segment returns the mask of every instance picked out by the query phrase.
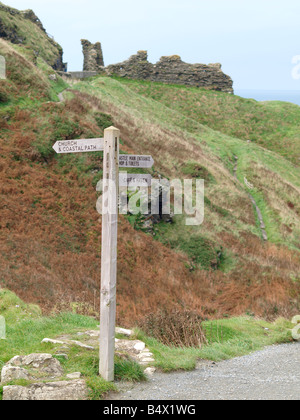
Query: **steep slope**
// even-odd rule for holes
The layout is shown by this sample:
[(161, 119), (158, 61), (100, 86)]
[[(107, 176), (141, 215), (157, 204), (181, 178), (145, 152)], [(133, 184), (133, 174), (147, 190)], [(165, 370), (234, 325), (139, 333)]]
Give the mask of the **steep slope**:
[[(156, 158), (156, 167), (163, 175), (173, 178), (184, 177), (188, 174), (196, 176), (206, 174), (206, 195), (210, 202), (230, 213), (235, 220), (228, 220), (228, 225), (222, 213), (217, 229), (237, 233), (244, 230), (259, 235), (259, 231), (255, 227), (255, 215), (248, 194), (249, 190), (244, 182), (244, 177), (255, 187), (251, 192), (257, 200), (263, 213), (271, 242), (282, 243), (299, 250), (300, 206), (299, 198), (300, 178), (300, 168), (275, 153), (254, 144), (249, 144), (237, 138), (230, 137), (200, 124), (195, 120), (169, 108), (153, 99), (145, 98), (134, 92), (126, 83), (106, 78), (100, 78), (90, 83), (81, 83), (75, 88), (101, 97), (102, 108), (106, 109), (120, 121), (126, 136), (126, 144), (133, 150), (143, 153), (150, 153)], [(238, 159), (237, 175), (241, 182), (237, 182), (233, 175), (236, 155)], [(207, 224), (212, 214), (206, 212)], [(215, 229), (208, 234), (216, 235)], [(175, 87), (174, 98), (179, 88)], [(199, 91), (199, 95), (203, 96), (204, 92)]]
[[(47, 73), (42, 71), (30, 60), (31, 56), (29, 51), (24, 52), (23, 48), (18, 46), (14, 46), (0, 38), (0, 54), (6, 59), (6, 80), (0, 80), (0, 102), (2, 109), (6, 106), (9, 106), (16, 103), (21, 100), (29, 102), (32, 101), (50, 99), (52, 94), (51, 85), (50, 81), (47, 77)], [(43, 64), (47, 67), (46, 63)]]
[[(28, 103), (22, 98), (2, 105), (1, 110), (0, 168), (2, 184), (0, 189), (1, 205), (0, 252), (1, 256), (0, 273), (1, 285), (15, 291), (26, 300), (40, 303), (47, 311), (75, 301), (85, 303), (93, 313), (98, 310), (100, 270), (100, 244), (101, 222), (95, 208), (97, 197), (95, 185), (102, 174), (92, 175), (102, 162), (101, 154), (53, 159), (52, 143), (59, 138), (92, 137), (103, 135), (103, 128), (111, 123), (110, 116), (97, 113), (89, 106), (76, 98), (63, 103), (47, 101), (47, 97), (40, 96)], [(143, 234), (135, 232), (127, 221), (120, 219), (119, 255), (122, 262), (119, 269), (120, 293), (122, 297), (119, 312), (123, 324), (128, 324), (142, 313), (148, 313), (162, 296), (169, 307), (180, 300), (188, 301), (195, 278), (191, 276), (185, 264), (186, 258), (168, 250)], [(16, 52), (13, 62), (8, 59), (8, 76), (12, 74), (11, 66), (18, 64), (30, 66), (25, 57)], [(2, 41), (1, 53), (8, 57), (7, 52), (11, 52), (10, 46)], [(176, 286), (180, 279), (190, 285), (185, 292)], [(46, 77), (44, 77), (45, 84), (41, 88), (41, 92), (47, 92), (49, 87)], [(7, 90), (14, 85), (14, 79), (5, 82)], [(31, 72), (32, 80), (31, 86), (34, 86), (35, 73)], [(164, 288), (158, 288), (158, 284), (164, 281)], [(157, 260), (153, 266), (153, 254)], [(159, 275), (154, 275), (160, 266)]]
[[(56, 156), (51, 147), (57, 139), (85, 138), (102, 136), (104, 128), (112, 124), (120, 128), (122, 135), (122, 152), (151, 153), (155, 159), (155, 172), (169, 177), (204, 176), (207, 182), (205, 223), (194, 230), (185, 226), (183, 218), (178, 217), (172, 226), (158, 225), (156, 238), (133, 229), (126, 217), (120, 217), (118, 284), (118, 322), (123, 325), (131, 325), (145, 315), (162, 307), (195, 310), (207, 318), (250, 313), (271, 318), (293, 314), (299, 310), (299, 170), (282, 158), (255, 145), (250, 154), (247, 143), (208, 128), (152, 99), (146, 98), (116, 80), (102, 77), (70, 88), (61, 104), (56, 94), (67, 87), (60, 79), (51, 82), (48, 76), (52, 71), (44, 60), (32, 61), (30, 52), (1, 40), (0, 53), (6, 57), (8, 80), (1, 81), (0, 126), (0, 284), (15, 292), (26, 301), (40, 304), (46, 310), (65, 308), (71, 302), (76, 302), (80, 311), (98, 313), (100, 270), (100, 245), (101, 221), (95, 209), (97, 197), (95, 187), (102, 174), (102, 155)], [(233, 177), (234, 153), (239, 155), (239, 179), (245, 173), (252, 182), (251, 175), (267, 174), (255, 192), (265, 206), (264, 214), (268, 215), (271, 243), (263, 243), (253, 208), (244, 185)], [(290, 227), (288, 231), (283, 225), (288, 222)], [(265, 197), (270, 193), (270, 203)], [(221, 251), (220, 261), (215, 261)], [(272, 203), (275, 196), (278, 204)]]
[(17, 10), (0, 3), (0, 38), (11, 42), (18, 45), (29, 48), (33, 54), (35, 58), (40, 57), (46, 61), (50, 66), (57, 70), (63, 70), (64, 66), (62, 60), (63, 53), (62, 49), (46, 32), (41, 22), (32, 10), (20, 11)]
[(288, 159), (298, 166), (300, 161), (300, 107), (293, 104), (281, 102), (270, 102), (260, 103), (253, 100), (216, 92), (205, 91), (201, 89), (194, 89), (175, 86), (165, 86), (160, 84), (142, 83), (129, 80), (121, 81), (136, 92), (161, 103), (170, 108), (204, 125), (228, 135), (260, 145)]
[[(196, 177), (204, 174), (206, 178), (206, 214), (204, 224), (199, 228), (187, 228), (179, 217), (174, 226), (158, 226), (155, 236), (172, 249), (181, 250), (190, 257), (191, 264), (205, 262), (207, 248), (203, 250), (203, 244), (208, 242), (208, 246), (222, 251), (220, 268), (227, 272), (225, 283), (232, 285), (230, 298), (223, 290), (221, 300), (230, 304), (235, 295), (235, 302), (231, 309), (246, 305), (250, 308), (254, 304), (249, 302), (250, 290), (260, 290), (259, 306), (264, 306), (270, 292), (273, 298), (285, 287), (294, 289), (293, 295), (296, 300), (290, 299), (287, 307), (298, 300), (294, 287), (299, 287), (299, 169), (280, 156), (256, 145), (250, 145), (239, 139), (230, 137), (214, 131), (179, 113), (175, 112), (155, 101), (136, 94), (122, 82), (105, 78), (99, 78), (92, 82), (78, 84), (75, 89), (85, 93), (78, 96), (88, 101), (89, 97), (84, 95), (98, 95), (100, 110), (108, 112), (114, 117), (122, 131), (126, 152), (151, 153), (156, 160), (155, 170), (161, 174), (172, 178), (185, 177), (187, 173)], [(261, 235), (252, 202), (249, 198), (249, 191), (244, 183), (246, 177), (251, 181), (255, 180), (255, 188), (251, 193), (255, 196), (264, 216), (270, 241), (276, 245), (261, 243)], [(235, 155), (239, 156), (238, 176), (242, 182), (238, 182), (233, 175)], [(272, 292), (262, 289), (265, 282), (270, 286)], [(274, 304), (274, 313), (278, 312), (278, 305)]]

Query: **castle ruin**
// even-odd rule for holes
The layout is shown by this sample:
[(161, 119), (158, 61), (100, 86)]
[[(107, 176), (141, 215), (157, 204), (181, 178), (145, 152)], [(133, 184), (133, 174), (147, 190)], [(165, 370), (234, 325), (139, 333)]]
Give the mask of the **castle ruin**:
[(223, 73), (221, 69), (221, 64), (211, 64), (207, 65), (201, 64), (190, 64), (183, 62), (179, 56), (165, 56), (161, 58), (159, 62), (153, 65), (148, 60), (148, 56), (147, 51), (140, 51), (135, 55), (131, 56), (127, 61), (115, 65), (111, 65), (106, 68), (107, 75), (115, 75), (120, 77), (172, 84), (201, 87), (225, 92), (229, 93), (233, 93), (233, 82), (231, 78)]
[(223, 72), (221, 64), (190, 64), (183, 62), (179, 56), (163, 56), (158, 63), (153, 64), (148, 61), (148, 55), (147, 51), (140, 51), (124, 62), (104, 67), (104, 63), (101, 44), (100, 43), (92, 44), (89, 41), (83, 40), (84, 68), (85, 72), (105, 73), (109, 76), (115, 76), (133, 79), (182, 85), (200, 87), (233, 94), (233, 82), (231, 78)]

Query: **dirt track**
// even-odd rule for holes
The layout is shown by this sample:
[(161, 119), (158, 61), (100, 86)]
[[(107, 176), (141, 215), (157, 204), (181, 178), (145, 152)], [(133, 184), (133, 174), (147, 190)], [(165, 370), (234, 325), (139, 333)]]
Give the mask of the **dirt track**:
[(147, 383), (133, 386), (128, 384), (121, 387), (123, 391), (119, 394), (110, 395), (109, 399), (118, 400), (300, 400), (300, 343), (287, 345), (273, 346), (247, 356), (215, 364), (209, 363), (201, 364), (196, 371), (167, 374), (156, 373)]

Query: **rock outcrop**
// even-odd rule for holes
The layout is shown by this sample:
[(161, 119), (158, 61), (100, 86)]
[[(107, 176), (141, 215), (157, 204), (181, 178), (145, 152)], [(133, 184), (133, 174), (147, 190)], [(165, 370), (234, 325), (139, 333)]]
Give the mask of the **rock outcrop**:
[[(1, 38), (14, 44), (20, 44), (24, 46), (29, 47), (34, 51), (36, 57), (40, 56), (54, 69), (60, 71), (66, 71), (66, 65), (63, 61), (63, 51), (60, 45), (56, 43), (52, 36), (48, 35), (41, 21), (32, 10), (19, 11), (19, 10), (6, 6), (0, 3), (0, 38)], [(34, 33), (34, 37), (30, 35)]]
[[(99, 348), (100, 327), (96, 330), (83, 331), (76, 334), (86, 341), (82, 343), (71, 339), (70, 335), (63, 335), (55, 340), (46, 338), (42, 340), (42, 344), (51, 344), (58, 347), (55, 355), (44, 353), (36, 353), (25, 356), (16, 356), (4, 365), (0, 373), (0, 383), (3, 387), (3, 401), (38, 400), (72, 400), (84, 400), (88, 399), (89, 393), (89, 389), (81, 372), (73, 372), (66, 374), (58, 358), (68, 360), (70, 355), (60, 352), (63, 350), (69, 353), (71, 347), (75, 345), (88, 350)], [(146, 375), (151, 376), (155, 373), (156, 369), (153, 365), (155, 362), (154, 356), (151, 351), (147, 348), (145, 343), (139, 340), (134, 340), (134, 331), (121, 328), (116, 328), (116, 333), (127, 338), (115, 339), (116, 355), (121, 359), (134, 361), (142, 366)], [(17, 381), (22, 381), (25, 383), (20, 385)]]
[(82, 45), (83, 49), (84, 61), (83, 71), (93, 72), (95, 71), (98, 73), (102, 71), (103, 71), (104, 64), (102, 48), (101, 44), (98, 42), (94, 44), (93, 44), (87, 40), (81, 40)]
[(21, 379), (28, 380), (38, 379), (43, 377), (52, 379), (61, 377), (63, 374), (63, 370), (58, 360), (54, 358), (49, 354), (30, 354), (32, 355), (21, 357), (17, 356), (10, 360), (3, 368), (1, 374), (1, 383), (5, 384), (12, 381)]
[(233, 93), (233, 82), (231, 78), (222, 72), (220, 63), (206, 65), (202, 64), (190, 64), (183, 62), (179, 56), (162, 57), (159, 62), (154, 65), (149, 62), (147, 51), (140, 51), (135, 55), (131, 56), (127, 61), (106, 67), (107, 75), (116, 75), (120, 77), (173, 84), (201, 87), (229, 93)]
[(28, 19), (29, 20), (35, 24), (43, 31), (46, 33), (46, 31), (42, 23), (33, 10), (29, 9), (28, 10), (22, 11), (21, 10), (21, 14), (23, 14), (24, 18)]
[(36, 383), (27, 387), (19, 386), (6, 386), (3, 390), (3, 400), (6, 401), (69, 401), (86, 400), (88, 396), (88, 389), (84, 380), (74, 380), (72, 381), (65, 381), (45, 383)]
[[(3, 401), (38, 400), (83, 400), (87, 399), (89, 390), (84, 380), (80, 379), (82, 375), (79, 371), (65, 376), (70, 380), (65, 381), (61, 380), (64, 375), (64, 371), (59, 361), (50, 354), (41, 354), (31, 354), (27, 356), (16, 356), (12, 359), (2, 368), (1, 375), (1, 383), (3, 386)], [(23, 380), (28, 382), (27, 386), (11, 385), (7, 385), (18, 380)]]

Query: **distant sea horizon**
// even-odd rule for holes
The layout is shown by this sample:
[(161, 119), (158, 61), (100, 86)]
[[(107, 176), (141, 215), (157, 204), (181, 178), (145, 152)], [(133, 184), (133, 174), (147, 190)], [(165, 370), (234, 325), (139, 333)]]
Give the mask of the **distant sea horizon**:
[(300, 90), (262, 90), (240, 89), (235, 90), (235, 95), (240, 96), (245, 98), (249, 98), (254, 99), (258, 101), (279, 101), (290, 102), (300, 106)]

